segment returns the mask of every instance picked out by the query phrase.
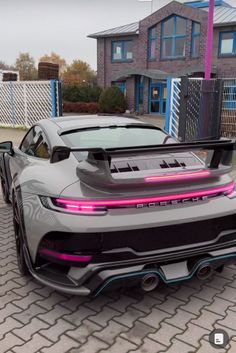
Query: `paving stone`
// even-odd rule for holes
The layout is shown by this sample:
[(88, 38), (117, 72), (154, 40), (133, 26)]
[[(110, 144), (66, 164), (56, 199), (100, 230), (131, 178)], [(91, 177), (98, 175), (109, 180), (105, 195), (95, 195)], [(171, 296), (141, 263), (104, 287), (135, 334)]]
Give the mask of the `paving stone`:
[(180, 306), (179, 308), (184, 310), (190, 313), (192, 313), (196, 315), (200, 314), (200, 310), (206, 306), (207, 305), (209, 305), (209, 302), (203, 300), (193, 296), (191, 296), (188, 302)]
[(31, 322), (26, 325), (23, 326), (23, 327), (15, 329), (12, 331), (15, 335), (22, 339), (26, 341), (30, 340), (32, 336), (40, 330), (44, 328), (48, 328), (49, 326), (48, 324), (42, 321), (37, 318), (33, 318)]
[(145, 338), (142, 343), (140, 347), (135, 350), (129, 351), (129, 353), (157, 353), (161, 352), (161, 351), (166, 349), (166, 347), (158, 342), (152, 340), (148, 338)]
[(101, 295), (92, 300), (85, 302), (85, 306), (94, 311), (99, 312), (101, 311), (104, 306), (108, 304), (113, 302), (113, 299), (109, 297), (107, 297), (103, 295)]
[(60, 336), (61, 335), (69, 330), (74, 330), (76, 327), (70, 323), (62, 319), (59, 319), (54, 325), (47, 329), (46, 330), (44, 329), (40, 331), (40, 334), (54, 342), (57, 342)]
[(209, 336), (210, 331), (206, 329), (196, 325), (192, 323), (190, 323), (186, 326), (189, 327), (181, 334), (177, 334), (176, 338), (184, 342), (194, 346), (197, 348), (200, 346), (200, 341), (205, 335)]
[(2, 340), (7, 333), (10, 332), (16, 328), (22, 327), (23, 325), (23, 324), (9, 316), (0, 324), (0, 340)]
[(188, 323), (195, 318), (196, 318), (196, 315), (192, 313), (190, 313), (180, 309), (177, 309), (177, 313), (170, 318), (168, 318), (164, 321), (183, 330), (185, 330), (187, 327), (187, 323)]
[[(25, 342), (13, 334), (9, 332), (5, 336), (0, 342), (1, 352), (3, 353), (10, 349), (19, 345), (23, 345)], [(26, 353), (26, 351), (24, 352)]]
[(20, 300), (19, 298), (14, 300), (14, 304), (22, 309), (26, 309), (32, 304), (38, 301), (43, 299), (44, 298), (36, 293), (32, 292), (30, 294), (25, 297), (20, 297)]
[[(78, 348), (70, 350), (70, 353), (99, 353), (103, 352), (100, 350), (104, 349), (108, 349), (108, 344), (107, 344), (103, 341), (100, 340), (93, 336), (89, 336), (87, 342), (83, 345)], [(109, 349), (109, 353), (111, 353), (110, 347)], [(55, 351), (51, 352), (54, 353), (55, 353)], [(120, 351), (119, 353), (121, 353)]]
[(107, 324), (109, 320), (113, 319), (117, 316), (121, 314), (115, 310), (112, 309), (108, 307), (104, 307), (103, 310), (96, 315), (92, 315), (88, 317), (88, 319), (94, 322), (103, 327), (105, 327)]
[(73, 340), (65, 335), (62, 335), (59, 340), (58, 342), (47, 348), (43, 348), (41, 351), (43, 352), (41, 353), (62, 353), (71, 352), (72, 349), (79, 346), (80, 345)]
[(195, 320), (190, 321), (194, 324), (207, 329), (211, 331), (214, 329), (213, 325), (218, 321), (222, 319), (223, 317), (222, 315), (216, 314), (207, 310), (203, 309), (200, 316)]
[(171, 317), (171, 315), (156, 308), (154, 308), (150, 314), (144, 317), (139, 319), (142, 322), (148, 325), (157, 329), (159, 328), (161, 323), (163, 320)]
[(89, 336), (99, 331), (103, 330), (104, 329), (100, 326), (94, 323), (89, 320), (85, 319), (81, 325), (75, 329), (74, 330), (70, 330), (66, 332), (67, 336), (68, 336), (74, 339), (74, 340), (84, 344), (87, 340)]
[(120, 316), (114, 318), (115, 321), (124, 325), (128, 327), (132, 327), (135, 321), (140, 318), (145, 316), (146, 315), (142, 312), (134, 308), (130, 307), (129, 307), (125, 313)]
[(227, 313), (225, 317), (226, 318), (224, 318), (220, 320), (218, 320), (219, 324), (223, 326), (227, 327), (233, 330), (235, 330), (235, 335), (236, 333), (236, 312), (233, 311), (229, 309), (228, 311), (227, 309)]
[(148, 334), (155, 332), (155, 329), (152, 327), (141, 322), (137, 321), (134, 325), (130, 330), (126, 332), (121, 334), (121, 337), (126, 338), (127, 340), (132, 342), (137, 345), (141, 345), (145, 337), (149, 335)]
[(134, 307), (136, 307), (138, 310), (137, 305), (139, 306), (140, 303), (140, 306), (142, 301), (138, 301), (137, 299), (124, 294), (120, 296), (114, 301), (110, 304), (108, 305), (113, 309), (118, 311), (121, 313), (127, 312), (126, 311), (127, 307), (131, 305)]
[(6, 304), (10, 303), (14, 304), (14, 301), (22, 298), (22, 297), (12, 291), (10, 291), (5, 295), (0, 297), (0, 309), (4, 308), (6, 305)]
[(91, 310), (83, 306), (80, 306), (77, 311), (74, 312), (68, 315), (65, 315), (63, 318), (63, 319), (68, 321), (78, 327), (79, 326), (80, 326), (83, 320), (91, 315), (94, 315), (94, 311)]
[(175, 298), (171, 296), (169, 296), (164, 302), (158, 305), (156, 305), (156, 307), (170, 314), (174, 314), (176, 312), (177, 308), (184, 304), (184, 301), (177, 298)]
[(230, 302), (221, 298), (217, 297), (215, 297), (212, 303), (205, 306), (205, 309), (209, 311), (213, 312), (217, 314), (224, 315), (224, 316), (226, 315), (226, 311), (230, 308), (232, 311), (234, 307), (233, 305), (232, 307), (232, 302)]
[[(187, 344), (174, 338), (171, 345), (166, 352), (171, 353), (193, 353), (195, 352), (195, 348), (194, 347)], [(207, 350), (205, 353), (209, 353)], [(160, 352), (162, 352), (161, 350)]]
[(46, 312), (46, 310), (42, 308), (35, 304), (31, 304), (28, 309), (21, 312), (13, 315), (13, 319), (14, 318), (25, 324), (26, 324), (31, 321), (32, 318), (38, 315)]
[(149, 338), (158, 342), (168, 347), (171, 345), (171, 342), (176, 335), (181, 333), (184, 331), (167, 323), (163, 322), (162, 321), (161, 326), (155, 333), (151, 334), (148, 335)]
[(108, 322), (108, 324), (104, 329), (93, 333), (93, 335), (111, 345), (115, 342), (116, 337), (120, 335), (121, 333), (129, 330), (128, 328), (112, 320)]
[(197, 296), (196, 297), (209, 302), (212, 302), (213, 298), (218, 294), (219, 294), (222, 289), (221, 290), (219, 289), (213, 288), (206, 285), (204, 285), (200, 291), (193, 296)]
[[(111, 346), (110, 346), (108, 350), (102, 350), (98, 353), (103, 353), (107, 352), (112, 353), (126, 353), (133, 350), (137, 348), (134, 344), (120, 337), (119, 336), (116, 340), (116, 342)], [(86, 352), (85, 352), (83, 353), (88, 353)]]
[(230, 286), (225, 286), (223, 291), (222, 292), (217, 294), (216, 296), (222, 298), (226, 300), (228, 300), (234, 304), (235, 304), (236, 300), (236, 288), (228, 287)]
[(11, 303), (8, 303), (5, 307), (0, 310), (0, 323), (2, 323), (8, 316), (12, 316), (13, 314), (18, 313), (22, 311), (23, 310)]
[(55, 324), (56, 320), (65, 315), (69, 313), (70, 313), (70, 311), (64, 307), (63, 307), (58, 304), (54, 307), (49, 311), (48, 311), (45, 313), (38, 315), (39, 318), (52, 325)]
[(67, 300), (67, 298), (61, 294), (60, 294), (56, 292), (52, 294), (49, 297), (45, 298), (44, 298), (38, 294), (37, 293), (33, 293), (33, 295), (37, 295), (39, 297), (37, 303), (39, 305), (47, 310), (52, 310), (54, 307), (55, 306), (60, 303), (68, 301)]
[(177, 298), (182, 301), (185, 302), (187, 302), (190, 297), (195, 294), (196, 296), (199, 291), (199, 289), (192, 288), (184, 285), (182, 285), (178, 290), (174, 292), (171, 296)]
[(13, 348), (13, 351), (16, 353), (24, 353), (28, 352), (33, 353), (37, 352), (43, 347), (49, 346), (52, 345), (52, 342), (51, 342), (37, 333), (32, 337), (32, 339), (31, 340), (25, 343), (25, 344), (18, 347)]

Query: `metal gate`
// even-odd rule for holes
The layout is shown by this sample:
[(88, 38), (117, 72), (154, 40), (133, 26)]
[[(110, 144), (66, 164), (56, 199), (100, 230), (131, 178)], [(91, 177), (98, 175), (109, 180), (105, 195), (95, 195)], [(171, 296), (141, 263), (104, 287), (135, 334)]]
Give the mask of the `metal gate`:
[(221, 135), (225, 137), (235, 137), (236, 135), (236, 79), (224, 79), (224, 85), (222, 101), (221, 127)]
[(221, 107), (223, 88), (222, 80), (213, 79), (209, 81), (198, 78), (193, 78), (183, 77), (180, 79), (171, 79), (171, 88), (169, 91), (169, 110), (166, 116), (166, 122), (167, 132), (174, 137), (184, 141), (192, 141), (202, 139), (216, 139), (220, 137)]
[(21, 126), (28, 127), (40, 120), (46, 118), (54, 117), (62, 115), (61, 102), (61, 86), (60, 82), (52, 80), (52, 81), (7, 82), (0, 82), (0, 125), (5, 126), (14, 126), (12, 127)]

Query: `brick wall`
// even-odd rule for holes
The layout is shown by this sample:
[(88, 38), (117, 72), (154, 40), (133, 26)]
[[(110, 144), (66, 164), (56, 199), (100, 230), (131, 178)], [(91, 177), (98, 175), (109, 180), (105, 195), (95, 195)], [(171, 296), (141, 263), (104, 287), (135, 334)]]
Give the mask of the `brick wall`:
[[(127, 69), (157, 69), (178, 75), (178, 72), (190, 68), (204, 66), (206, 45), (207, 25), (208, 14), (205, 10), (191, 8), (173, 0), (172, 2), (162, 8), (146, 18), (140, 21), (140, 26), (139, 35), (111, 37), (98, 40), (98, 84), (103, 87), (110, 86), (112, 81), (116, 80), (120, 72)], [(188, 19), (187, 24), (187, 38), (186, 57), (183, 59), (161, 60), (161, 21), (172, 15), (176, 15), (184, 17)], [(214, 37), (213, 65), (217, 67), (217, 75), (220, 77), (236, 77), (236, 58), (218, 58), (219, 28), (215, 28)], [(125, 40), (128, 39), (133, 39), (133, 61), (128, 63), (112, 63), (112, 53), (111, 44), (113, 40)], [(201, 24), (200, 51), (199, 58), (191, 58), (191, 44), (192, 20)], [(157, 35), (156, 60), (148, 61), (148, 29), (157, 24)], [(135, 102), (135, 97), (134, 80), (127, 80), (127, 94), (130, 104), (129, 108), (133, 110)], [(146, 113), (148, 110), (148, 100), (146, 96), (148, 93), (148, 80), (146, 80), (147, 84), (145, 88), (145, 100), (144, 107)], [(227, 27), (220, 30), (225, 30), (236, 29), (236, 25), (233, 28)], [(131, 87), (131, 82), (133, 85), (133, 90)]]

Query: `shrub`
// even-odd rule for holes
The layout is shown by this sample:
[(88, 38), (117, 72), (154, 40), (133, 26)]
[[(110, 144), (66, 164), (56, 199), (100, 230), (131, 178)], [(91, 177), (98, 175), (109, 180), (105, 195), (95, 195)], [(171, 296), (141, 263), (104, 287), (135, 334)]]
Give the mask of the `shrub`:
[(63, 111), (67, 113), (84, 113), (93, 114), (97, 114), (99, 110), (99, 106), (97, 102), (86, 103), (82, 102), (63, 102)]
[(64, 100), (68, 102), (88, 102), (86, 103), (93, 102), (98, 102), (99, 98), (101, 94), (102, 90), (101, 88), (97, 86), (79, 85), (63, 85), (62, 95)]
[(118, 87), (114, 86), (113, 86), (104, 90), (101, 94), (99, 100), (99, 108), (101, 113), (108, 113), (112, 114), (119, 113), (124, 113), (126, 109), (127, 105), (126, 100), (123, 93), (122, 93)]

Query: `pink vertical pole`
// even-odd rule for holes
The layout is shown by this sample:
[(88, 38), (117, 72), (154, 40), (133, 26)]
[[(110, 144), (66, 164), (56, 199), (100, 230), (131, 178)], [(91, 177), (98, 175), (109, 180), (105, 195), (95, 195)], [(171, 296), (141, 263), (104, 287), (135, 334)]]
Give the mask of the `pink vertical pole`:
[(214, 7), (214, 0), (210, 0), (209, 12), (208, 19), (208, 27), (207, 38), (206, 47), (205, 66), (205, 78), (206, 80), (210, 80), (211, 76), (212, 56), (213, 40), (213, 27)]

